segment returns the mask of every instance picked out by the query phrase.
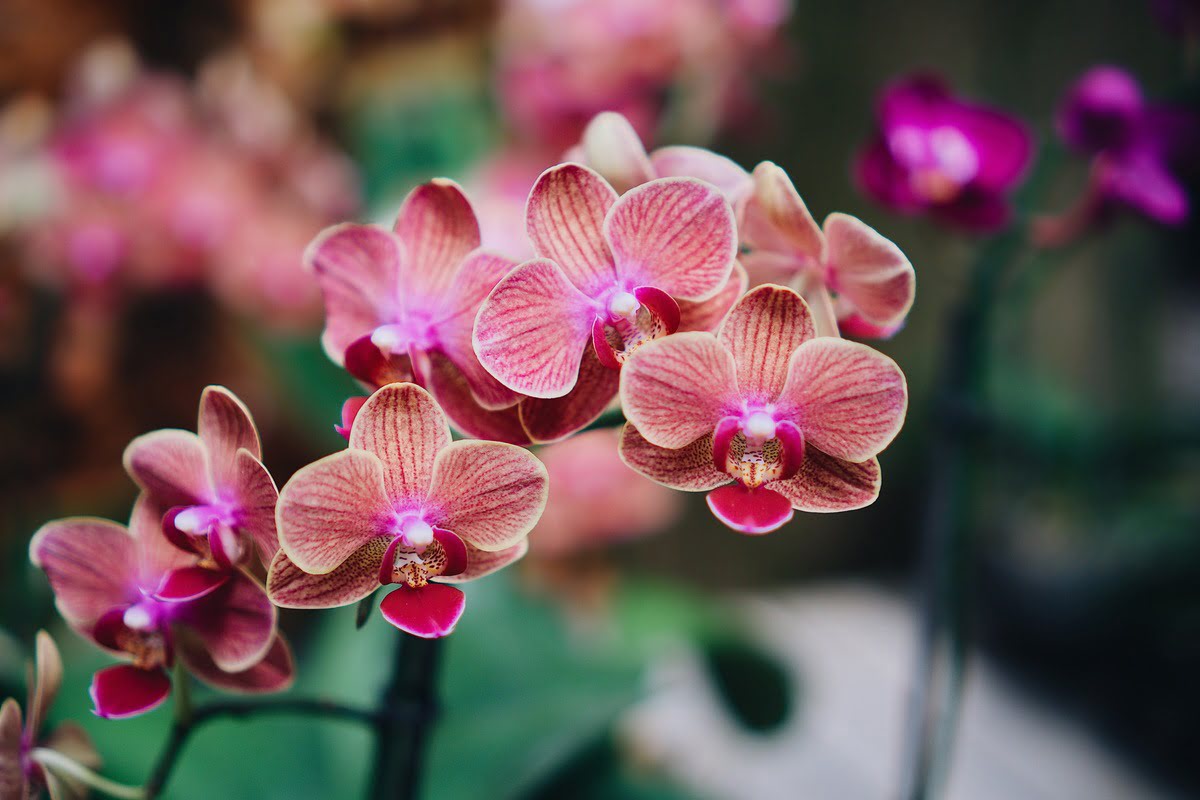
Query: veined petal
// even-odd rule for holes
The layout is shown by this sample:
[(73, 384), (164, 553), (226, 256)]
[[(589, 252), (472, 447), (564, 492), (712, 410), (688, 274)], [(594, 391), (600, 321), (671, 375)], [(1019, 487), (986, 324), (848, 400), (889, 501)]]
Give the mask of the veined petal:
[(351, 433), (350, 448), (368, 451), (377, 457), (383, 468), (383, 479), (388, 498), (393, 502), (422, 500), (427, 494), (437, 453), (451, 442), (451, 434), (445, 416), (430, 394), (419, 386), (405, 383), (385, 386), (373, 394), (358, 413)]
[[(352, 448), (321, 459), (297, 471), (280, 492), (276, 515), (281, 548), (298, 567), (313, 574), (324, 574), (332, 571), (358, 549), (381, 534), (381, 518), (392, 509), (384, 485), (382, 463), (373, 454)], [(360, 426), (357, 420), (353, 431)]]
[(404, 254), (405, 275), (409, 290), (431, 301), (446, 294), (460, 265), (469, 252), (480, 246), (480, 229), (473, 209), (458, 183), (440, 177), (411, 190), (400, 209), (392, 231), (400, 238)]
[(704, 301), (692, 301), (682, 300), (678, 301), (680, 314), (679, 331), (715, 331), (734, 304), (748, 289), (748, 276), (741, 263), (737, 262), (725, 286), (716, 294)]
[(305, 252), (305, 261), (314, 271), (324, 299), (326, 321), (321, 340), (328, 357), (340, 366), (346, 349), (355, 339), (368, 334), (381, 323), (388, 322), (398, 299), (403, 263), (400, 243), (395, 235), (376, 226), (347, 223), (328, 228), (316, 237)]
[(259, 459), (243, 448), (238, 451), (235, 461), (236, 478), (234, 483), (239, 517), (238, 528), (252, 539), (263, 565), (269, 565), (279, 547), (275, 512), (278, 499), (278, 491), (273, 479)]
[(669, 146), (654, 150), (650, 157), (656, 177), (690, 177), (705, 181), (715, 186), (732, 202), (750, 188), (750, 174), (730, 159), (706, 149), (692, 146)]
[(834, 338), (822, 337), (805, 342), (792, 355), (786, 386), (779, 398), (780, 414), (790, 416), (800, 427), (808, 444), (835, 457), (854, 462), (864, 461), (878, 453), (891, 442), (902, 426), (907, 406), (907, 389), (904, 375), (892, 359), (862, 344)]
[(634, 284), (654, 286), (677, 298), (702, 301), (717, 293), (729, 278), (737, 253), (737, 233), (732, 209), (722, 194), (713, 186), (698, 180), (685, 178), (663, 178), (634, 188), (621, 197), (613, 207), (604, 223), (604, 233), (615, 258), (619, 277)]
[(483, 304), (474, 325), (474, 349), (482, 365), (503, 384), (516, 392), (535, 397), (561, 397), (574, 386), (585, 344), (590, 340), (591, 328), (596, 313), (589, 298), (577, 289), (556, 263), (542, 259), (523, 263), (500, 281)]
[(753, 191), (746, 197), (739, 219), (742, 244), (756, 251), (794, 257), (802, 263), (814, 266), (823, 262), (825, 249), (824, 236), (785, 171), (771, 162), (762, 162), (753, 171)]
[(808, 307), (800, 295), (788, 288), (768, 284), (756, 288), (740, 299), (725, 318), (717, 338), (731, 353), (736, 367), (738, 388), (743, 394), (759, 402), (770, 402), (777, 398), (785, 385), (792, 353), (801, 344), (817, 335)]
[(911, 264), (898, 247), (861, 221), (849, 215), (834, 213), (826, 218), (823, 228), (828, 246), (827, 263), (834, 289), (862, 316), (876, 325), (889, 326), (902, 322), (912, 305), (915, 294), (915, 273)]
[(769, 488), (763, 487), (749, 488), (738, 482), (714, 490), (707, 495), (706, 499), (710, 509), (721, 522), (736, 531), (752, 535), (760, 535), (774, 531), (792, 519), (794, 512), (787, 498)]
[(153, 591), (159, 584), (163, 576), (172, 570), (186, 567), (196, 563), (196, 554), (182, 549), (164, 535), (163, 523), (165, 511), (146, 493), (142, 493), (137, 499), (131, 512), (128, 531), (136, 545), (136, 565), (139, 587), (145, 591)]
[(732, 477), (714, 466), (712, 434), (708, 434), (681, 448), (673, 449), (658, 447), (645, 440), (632, 424), (626, 424), (623, 429), (619, 449), (622, 460), (633, 470), (652, 480), (675, 489), (686, 491), (707, 491), (730, 482)]
[(239, 449), (247, 449), (255, 459), (262, 459), (259, 436), (249, 411), (239, 398), (223, 386), (207, 386), (201, 396), (197, 433), (208, 454), (213, 486), (222, 489), (230, 488), (236, 483), (238, 472), (235, 461)]
[(538, 444), (544, 444), (560, 440), (580, 430), (598, 418), (616, 397), (619, 388), (620, 372), (602, 365), (593, 347), (587, 347), (584, 352), (575, 386), (564, 396), (550, 399), (527, 398), (517, 406), (520, 422), (529, 439)]
[(450, 445), (438, 454), (428, 501), (442, 512), (434, 519), (437, 526), (453, 532), (465, 542), (483, 550), (496, 551), (511, 547), (528, 534), (545, 508), (548, 490), (548, 476), (544, 465), (531, 452), (516, 446), (495, 442), (459, 441)]
[(808, 512), (833, 512), (853, 510), (870, 505), (878, 496), (881, 483), (881, 474), (878, 460), (873, 457), (858, 464), (838, 459), (812, 448), (808, 448), (798, 473), (790, 479), (771, 482), (769, 487), (787, 498), (796, 510)]
[(642, 346), (621, 371), (620, 394), (626, 417), (648, 441), (661, 447), (680, 448), (711, 432), (718, 421), (739, 398), (734, 359), (712, 334), (688, 331), (650, 342)]
[(147, 670), (127, 664), (121, 664), (105, 668), (95, 673), (89, 691), (96, 715), (106, 719), (122, 719), (148, 712), (159, 706), (170, 695), (171, 683), (165, 671), (160, 668)]
[(275, 631), (276, 611), (263, 589), (248, 576), (236, 571), (229, 581), (214, 592), (198, 600), (185, 604), (175, 617), (175, 621), (186, 629), (186, 633), (195, 635), (218, 667), (228, 672), (235, 672), (247, 669), (262, 659), (270, 648)]
[(52, 638), (44, 631), (38, 631), (35, 640), (35, 673), (28, 689), (28, 696), (26, 729), (29, 741), (38, 742), (38, 735), (46, 718), (48, 709), (52, 706), (61, 686), (63, 671), (61, 656)]
[(596, 297), (616, 283), (617, 272), (604, 232), (606, 215), (617, 199), (617, 192), (597, 173), (579, 164), (567, 163), (550, 168), (539, 177), (529, 196), (526, 211), (527, 233), (538, 255), (557, 263), (568, 281), (589, 297)]
[(217, 666), (206, 651), (191, 640), (185, 638), (180, 647), (180, 655), (190, 672), (208, 685), (227, 692), (251, 694), (278, 692), (288, 689), (294, 681), (294, 665), (291, 649), (281, 635), (276, 634), (266, 655), (252, 667), (238, 672), (224, 671)]
[(135, 542), (123, 525), (97, 518), (74, 517), (47, 523), (36, 532), (30, 544), (30, 557), (33, 564), (45, 571), (55, 595), (56, 606), (63, 617), (76, 628), (88, 628), (107, 611), (115, 606), (135, 602), (140, 596), (138, 589), (138, 559)]
[(496, 410), (488, 410), (478, 403), (463, 373), (447, 357), (434, 353), (431, 358), (429, 388), (453, 427), (467, 436), (522, 445), (530, 444), (530, 439), (520, 421), (519, 404)]
[(583, 156), (587, 164), (605, 178), (619, 194), (656, 177), (649, 157), (638, 135), (624, 115), (612, 111), (599, 113), (588, 124), (584, 131), (582, 139)]
[(431, 583), (419, 588), (400, 586), (385, 597), (380, 605), (380, 611), (387, 621), (401, 630), (422, 638), (440, 638), (452, 632), (465, 607), (465, 597), (459, 589), (445, 584)]
[(271, 565), (267, 580), (268, 595), (274, 604), (283, 608), (327, 608), (343, 606), (359, 601), (380, 586), (378, 578), (380, 563), (391, 539), (385, 535), (370, 540), (353, 552), (336, 569), (321, 575), (312, 575), (301, 570), (282, 552), (278, 553)]
[(528, 552), (528, 539), (523, 539), (514, 545), (498, 551), (487, 551), (479, 549), (468, 543), (464, 543), (467, 551), (467, 565), (464, 571), (455, 575), (447, 575), (436, 577), (436, 581), (446, 583), (459, 583), (474, 580), (497, 571), (519, 560)]
[(141, 488), (151, 494), (159, 504), (167, 508), (179, 505), (193, 505), (206, 502), (211, 499), (212, 487), (209, 475), (208, 458), (201, 440), (196, 434), (184, 430), (165, 429), (144, 434), (133, 439), (124, 451), (123, 460), (126, 471)]

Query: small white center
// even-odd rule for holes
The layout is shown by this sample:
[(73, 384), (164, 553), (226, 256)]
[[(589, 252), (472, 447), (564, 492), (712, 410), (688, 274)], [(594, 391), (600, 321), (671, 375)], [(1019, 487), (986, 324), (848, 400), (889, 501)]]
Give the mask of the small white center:
[(747, 437), (762, 441), (774, 438), (776, 430), (775, 420), (768, 413), (761, 411), (755, 411), (743, 422), (743, 430)]
[(371, 342), (385, 354), (399, 354), (404, 352), (408, 349), (409, 340), (401, 326), (393, 324), (378, 326), (371, 334)]
[(939, 169), (948, 177), (958, 183), (965, 183), (975, 177), (979, 168), (978, 156), (974, 147), (960, 130), (947, 126), (940, 126), (929, 133), (929, 147)]
[(188, 534), (197, 534), (208, 527), (211, 521), (211, 515), (197, 507), (190, 507), (178, 513), (174, 520), (174, 524), (177, 529)]
[(406, 544), (420, 552), (433, 541), (433, 528), (427, 523), (421, 519), (410, 518), (402, 523), (401, 532)]
[(154, 620), (151, 614), (146, 608), (139, 604), (127, 608), (123, 614), (123, 622), (129, 628), (135, 630), (145, 630), (150, 628), (154, 625)]
[(611, 314), (621, 317), (629, 317), (636, 313), (640, 305), (636, 297), (631, 293), (622, 291), (614, 294), (610, 299), (608, 303), (608, 309)]

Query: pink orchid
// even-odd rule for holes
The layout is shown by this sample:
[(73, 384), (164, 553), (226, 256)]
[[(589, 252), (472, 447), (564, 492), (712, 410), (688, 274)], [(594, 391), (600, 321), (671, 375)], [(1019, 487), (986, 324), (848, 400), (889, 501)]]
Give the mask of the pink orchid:
[(85, 730), (74, 722), (65, 722), (57, 725), (52, 735), (43, 740), (40, 735), (42, 726), (61, 686), (63, 667), (59, 652), (51, 637), (44, 631), (39, 631), (36, 638), (36, 659), (27, 669), (28, 691), (27, 718), (22, 726), (21, 708), (15, 699), (9, 698), (0, 707), (0, 798), (7, 800), (21, 800), (36, 795), (38, 787), (45, 787), (52, 799), (82, 797), (86, 791), (72, 776), (56, 769), (62, 758), (91, 769), (99, 766), (99, 756)]
[(219, 586), (178, 601), (180, 587), (196, 583), (197, 557), (173, 545), (161, 532), (162, 511), (144, 494), (135, 505), (128, 528), (104, 519), (76, 517), (48, 523), (35, 534), (30, 546), (31, 561), (47, 573), (59, 612), (76, 631), (100, 647), (131, 662), (102, 669), (95, 674), (90, 691), (98, 716), (118, 719), (143, 713), (160, 705), (170, 692), (171, 683), (166, 671), (178, 656), (198, 678), (216, 687), (240, 691), (278, 691), (291, 684), (291, 656), (286, 644), (275, 632), (276, 612), (263, 589), (243, 572), (233, 570)]
[(526, 228), (540, 258), (521, 264), (498, 283), (479, 310), (474, 329), (474, 347), (483, 366), (509, 389), (531, 397), (519, 406), (520, 422), (534, 442), (556, 441), (582, 428), (597, 417), (616, 395), (619, 369), (642, 344), (686, 326), (707, 327), (716, 323), (744, 288), (740, 267), (735, 272), (736, 234), (732, 209), (716, 188), (701, 181), (683, 178), (657, 179), (619, 195), (600, 175), (583, 165), (568, 163), (548, 169), (536, 183), (528, 202)]
[(629, 466), (654, 480), (684, 491), (709, 491), (707, 504), (720, 521), (742, 533), (761, 534), (777, 529), (793, 517), (794, 510), (825, 512), (855, 509), (872, 503), (879, 492), (880, 470), (876, 456), (899, 432), (908, 402), (904, 375), (892, 360), (865, 345), (836, 338), (817, 336), (809, 309), (797, 292), (768, 284), (751, 291), (732, 308), (718, 334), (682, 333), (647, 345), (621, 374), (621, 398), (629, 422), (624, 431), (620, 453)]
[(525, 449), (501, 442), (452, 441), (446, 419), (429, 392), (411, 383), (394, 383), (379, 389), (358, 412), (350, 432), (349, 448), (300, 469), (281, 491), (278, 514), (282, 551), (271, 566), (267, 589), (275, 605), (296, 608), (325, 608), (355, 603), (385, 584), (398, 585), (379, 605), (384, 618), (402, 630), (427, 639), (450, 634), (464, 609), (464, 594), (452, 585), (488, 574), (520, 558), (528, 548), (525, 538), (545, 507), (548, 478), (540, 461)]
[[(279, 547), (275, 524), (276, 485), (262, 462), (259, 436), (249, 412), (238, 398), (222, 386), (208, 386), (201, 395), (197, 433), (174, 429), (158, 430), (135, 438), (123, 453), (126, 471), (159, 508), (169, 509), (162, 522), (170, 541), (185, 551), (204, 557), (194, 571), (195, 584), (179, 585), (179, 592), (213, 591), (229, 577), (236, 566), (248, 564), (254, 549), (264, 565), (270, 563)], [(192, 595), (183, 594), (174, 599), (189, 599)]]
[(806, 300), (814, 316), (818, 335), (837, 336), (840, 326), (845, 333), (873, 338), (887, 338), (901, 328), (915, 297), (915, 271), (898, 247), (854, 216), (832, 212), (819, 228), (785, 171), (770, 162), (762, 162), (753, 172), (753, 187), (739, 206), (739, 226), (742, 246), (747, 252), (741, 258), (754, 281), (787, 283), (797, 289)]
[(405, 199), (391, 232), (370, 225), (344, 224), (326, 230), (310, 246), (307, 258), (317, 275), (325, 301), (326, 321), (322, 342), (329, 357), (373, 389), (394, 381), (413, 381), (433, 391), (457, 428), (472, 436), (523, 444), (529, 442), (516, 419), (519, 395), (497, 381), (480, 364), (471, 346), (472, 325), (480, 303), (515, 262), (479, 249), (480, 231), (473, 209), (457, 183), (440, 178), (415, 188)]

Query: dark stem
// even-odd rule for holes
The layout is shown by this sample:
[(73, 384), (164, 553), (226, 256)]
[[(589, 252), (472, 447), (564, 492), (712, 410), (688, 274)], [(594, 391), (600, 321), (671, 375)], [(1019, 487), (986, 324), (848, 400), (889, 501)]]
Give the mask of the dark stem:
[(404, 717), (388, 714), (377, 719), (377, 746), (370, 797), (378, 799), (412, 800), (420, 796), (422, 770), (429, 732), (438, 714), (438, 709), (435, 685), (442, 645), (441, 639), (425, 639), (403, 634), (397, 644), (396, 659), (391, 680), (385, 688), (381, 705), (384, 710), (405, 707), (413, 713)]

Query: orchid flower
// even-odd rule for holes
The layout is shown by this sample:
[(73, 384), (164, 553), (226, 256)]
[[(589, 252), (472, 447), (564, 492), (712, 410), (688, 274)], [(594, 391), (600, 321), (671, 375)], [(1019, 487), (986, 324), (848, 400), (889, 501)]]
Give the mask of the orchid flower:
[(15, 699), (9, 698), (0, 707), (0, 798), (7, 800), (22, 800), (37, 795), (38, 787), (45, 787), (52, 800), (65, 800), (84, 796), (85, 790), (74, 777), (58, 768), (63, 759), (88, 768), (97, 768), (100, 759), (86, 731), (74, 722), (61, 722), (49, 737), (41, 739), (41, 729), (61, 686), (63, 667), (59, 652), (52, 638), (44, 631), (39, 631), (36, 638), (36, 661), (27, 669), (28, 697), (26, 710), (28, 715), (23, 726), (21, 708)]
[(325, 608), (356, 603), (383, 585), (398, 586), (379, 605), (384, 618), (396, 627), (419, 637), (438, 638), (451, 632), (465, 608), (463, 592), (451, 585), (486, 575), (520, 558), (528, 548), (525, 538), (543, 510), (547, 495), (547, 470), (529, 451), (507, 443), (451, 440), (447, 420), (429, 393), (412, 383), (394, 383), (379, 389), (363, 406), (353, 422), (348, 448), (300, 469), (281, 490), (278, 514), (282, 550), (270, 568), (267, 585), (272, 602), (284, 608)]
[(208, 386), (201, 395), (197, 433), (174, 429), (158, 430), (135, 438), (124, 452), (124, 466), (131, 477), (158, 507), (168, 509), (161, 526), (172, 543), (185, 551), (203, 556), (190, 572), (188, 581), (162, 589), (176, 599), (190, 599), (200, 592), (216, 590), (237, 568), (248, 564), (255, 549), (264, 566), (270, 563), (278, 549), (274, 511), (278, 493), (274, 482), (262, 462), (259, 436), (248, 410), (233, 393), (221, 386)]
[(1006, 225), (1011, 216), (1007, 195), (1023, 177), (1032, 155), (1032, 137), (1020, 121), (1000, 111), (955, 98), (939, 78), (919, 75), (898, 80), (884, 91), (877, 109), (879, 131), (860, 156), (855, 168), (864, 191), (891, 209), (907, 214), (928, 213), (948, 223), (973, 231), (993, 231)]
[(371, 225), (342, 224), (324, 231), (310, 246), (307, 257), (318, 278), (325, 301), (326, 323), (321, 342), (330, 358), (373, 389), (395, 381), (411, 381), (429, 389), (439, 399), (455, 426), (471, 436), (527, 444), (514, 407), (521, 397), (491, 376), (480, 364), (472, 348), (472, 327), (479, 304), (515, 263), (480, 249), (480, 231), (473, 208), (457, 184), (441, 178), (416, 187), (405, 199), (391, 232)]
[(809, 309), (796, 291), (767, 284), (747, 293), (730, 312), (717, 335), (687, 332), (646, 345), (621, 373), (621, 399), (629, 422), (622, 433), (621, 454), (628, 466), (661, 483), (684, 491), (708, 491), (707, 503), (719, 520), (740, 533), (761, 534), (775, 530), (793, 518), (794, 510), (826, 512), (856, 509), (874, 502), (881, 482), (877, 456), (900, 430), (908, 401), (904, 376), (893, 360), (862, 344), (817, 335)]
[(812, 312), (818, 335), (837, 336), (841, 325), (847, 333), (887, 339), (901, 327), (916, 295), (914, 268), (897, 246), (855, 217), (839, 213), (830, 214), (819, 228), (785, 171), (770, 162), (763, 162), (753, 172), (753, 187), (738, 208), (741, 245), (746, 252), (741, 259), (755, 281), (789, 283), (805, 298)]
[(131, 662), (102, 669), (94, 675), (90, 690), (96, 715), (112, 719), (145, 713), (163, 703), (172, 685), (167, 673), (177, 657), (200, 679), (218, 688), (251, 692), (277, 691), (289, 686), (292, 676), (291, 655), (285, 642), (275, 633), (276, 612), (263, 589), (243, 572), (233, 570), (219, 586), (179, 601), (179, 586), (194, 584), (197, 556), (175, 546), (162, 534), (162, 510), (144, 493), (135, 504), (128, 528), (105, 519), (77, 517), (47, 523), (35, 535), (30, 546), (30, 560), (45, 572), (55, 595), (57, 608), (73, 629), (98, 646)]
[(483, 366), (509, 389), (531, 397), (520, 406), (520, 421), (534, 442), (556, 441), (582, 428), (598, 416), (616, 395), (620, 366), (648, 341), (674, 332), (685, 324), (707, 327), (715, 323), (742, 290), (742, 277), (735, 272), (736, 234), (732, 209), (717, 189), (696, 179), (659, 178), (620, 195), (599, 175), (587, 167), (568, 162), (545, 171), (533, 188), (527, 207), (527, 231), (540, 258), (521, 264), (498, 283), (479, 310), (474, 329), (474, 347)]

